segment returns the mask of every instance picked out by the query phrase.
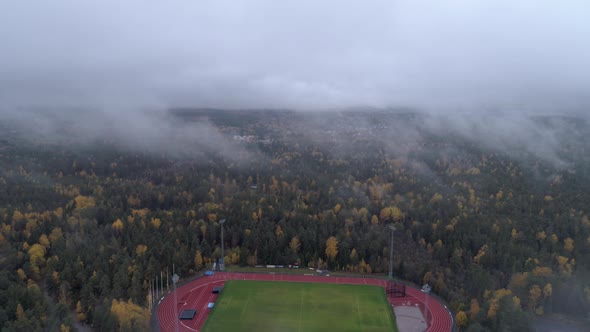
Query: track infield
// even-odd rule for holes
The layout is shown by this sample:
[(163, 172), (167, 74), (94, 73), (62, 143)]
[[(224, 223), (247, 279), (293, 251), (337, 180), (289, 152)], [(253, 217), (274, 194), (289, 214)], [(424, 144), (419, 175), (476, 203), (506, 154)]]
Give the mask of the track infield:
[(201, 332), (222, 331), (291, 331), (295, 332), (310, 331), (326, 331), (331, 330), (357, 332), (355, 331), (396, 331), (395, 319), (385, 293), (383, 287), (362, 285), (277, 282), (267, 281), (230, 280), (226, 282), (223, 290), (203, 327)]
[[(155, 309), (157, 314), (154, 329), (163, 332), (172, 332), (176, 330), (176, 324), (179, 332), (200, 332), (210, 313), (206, 305), (210, 302), (216, 302), (218, 295), (212, 293), (215, 286), (223, 286), (228, 280), (247, 280), (281, 282), (302, 283), (367, 285), (377, 286), (386, 289), (388, 280), (373, 278), (297, 274), (299, 275), (264, 273), (252, 273), (218, 272), (211, 276), (201, 276), (178, 287), (177, 301), (171, 292), (160, 299)], [(450, 332), (453, 328), (452, 316), (442, 303), (413, 287), (406, 287), (406, 297), (398, 298), (389, 298), (390, 304), (395, 307), (412, 306), (416, 307), (425, 314), (426, 318), (424, 322), (428, 327), (427, 332)], [(178, 316), (184, 309), (193, 309), (198, 310), (193, 320), (178, 320)]]

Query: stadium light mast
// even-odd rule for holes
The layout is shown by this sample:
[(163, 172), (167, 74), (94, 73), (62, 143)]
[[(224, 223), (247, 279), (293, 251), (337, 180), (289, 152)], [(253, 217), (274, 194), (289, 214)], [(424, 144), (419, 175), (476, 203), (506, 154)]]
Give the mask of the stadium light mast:
[(390, 255), (389, 274), (389, 278), (392, 279), (393, 277), (393, 249), (394, 233), (396, 229), (397, 228), (393, 225), (390, 225), (389, 227), (391, 231), (390, 248)]
[(226, 219), (222, 219), (218, 222), (221, 224), (221, 254), (220, 271), (224, 271), (224, 224), (226, 221)]
[(172, 278), (174, 288), (173, 293), (174, 291), (174, 306), (175, 332), (178, 332), (179, 330), (179, 321), (177, 305), (178, 303), (177, 299), (176, 284), (178, 282), (179, 278), (180, 277), (176, 274), (174, 274)]
[(429, 293), (431, 292), (431, 288), (429, 284), (427, 283), (423, 285), (421, 291), (425, 293), (425, 304), (424, 315), (426, 322), (427, 328), (428, 330), (428, 315), (427, 317), (428, 309), (428, 303)]

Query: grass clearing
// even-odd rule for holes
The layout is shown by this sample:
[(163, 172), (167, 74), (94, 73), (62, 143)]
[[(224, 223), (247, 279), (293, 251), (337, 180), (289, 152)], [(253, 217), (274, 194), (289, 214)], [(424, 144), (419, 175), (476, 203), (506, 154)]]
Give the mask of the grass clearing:
[(230, 331), (279, 331), (283, 332), (334, 331), (366, 332), (397, 331), (394, 317), (383, 288), (375, 286), (267, 281), (254, 281), (232, 280), (225, 283), (224, 289), (201, 331), (205, 332)]

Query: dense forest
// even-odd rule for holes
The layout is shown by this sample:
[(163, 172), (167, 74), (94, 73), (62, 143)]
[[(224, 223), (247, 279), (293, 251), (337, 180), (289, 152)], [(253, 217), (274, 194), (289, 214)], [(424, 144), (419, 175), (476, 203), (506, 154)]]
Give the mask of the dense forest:
[(394, 276), (419, 284), (430, 283), (434, 292), (450, 304), (460, 328), (469, 331), (527, 331), (534, 316), (561, 314), (590, 320), (590, 142), (590, 127), (583, 119), (560, 117), (533, 117), (524, 119), (519, 131), (504, 131), (509, 126), (489, 118), (479, 122), (440, 119), (413, 112), (359, 111), (312, 114), (283, 111), (231, 111), (178, 109), (124, 130), (108, 130), (110, 121), (82, 123), (77, 116), (67, 117), (41, 128), (42, 121), (23, 123), (19, 117), (0, 122), (0, 328), (4, 331), (72, 331), (83, 323), (99, 331), (148, 329), (151, 281), (173, 266), (181, 277), (188, 278), (221, 257), (219, 219), (225, 219), (225, 265), (292, 264), (362, 274), (385, 274), (389, 269), (389, 225), (394, 224)]

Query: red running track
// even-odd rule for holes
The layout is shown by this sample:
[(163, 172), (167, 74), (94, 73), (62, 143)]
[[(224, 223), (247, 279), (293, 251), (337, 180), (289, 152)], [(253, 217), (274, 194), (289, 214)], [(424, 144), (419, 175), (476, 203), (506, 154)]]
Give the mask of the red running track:
[[(387, 281), (373, 278), (301, 275), (243, 273), (218, 272), (213, 276), (203, 276), (177, 289), (177, 312), (178, 316), (185, 309), (196, 309), (197, 313), (193, 320), (180, 320), (174, 314), (174, 297), (172, 293), (168, 294), (160, 303), (158, 309), (158, 318), (160, 330), (166, 332), (175, 330), (175, 321), (179, 321), (179, 332), (198, 332), (204, 324), (209, 312), (206, 305), (210, 302), (215, 302), (217, 295), (212, 293), (213, 287), (223, 285), (226, 280), (249, 280), (303, 282), (324, 283), (358, 284), (373, 285), (385, 287)], [(418, 306), (423, 313), (427, 295), (428, 297), (427, 320), (428, 332), (448, 332), (452, 330), (452, 320), (446, 308), (439, 301), (414, 288), (406, 287), (406, 297), (390, 299), (391, 305), (405, 305)]]

